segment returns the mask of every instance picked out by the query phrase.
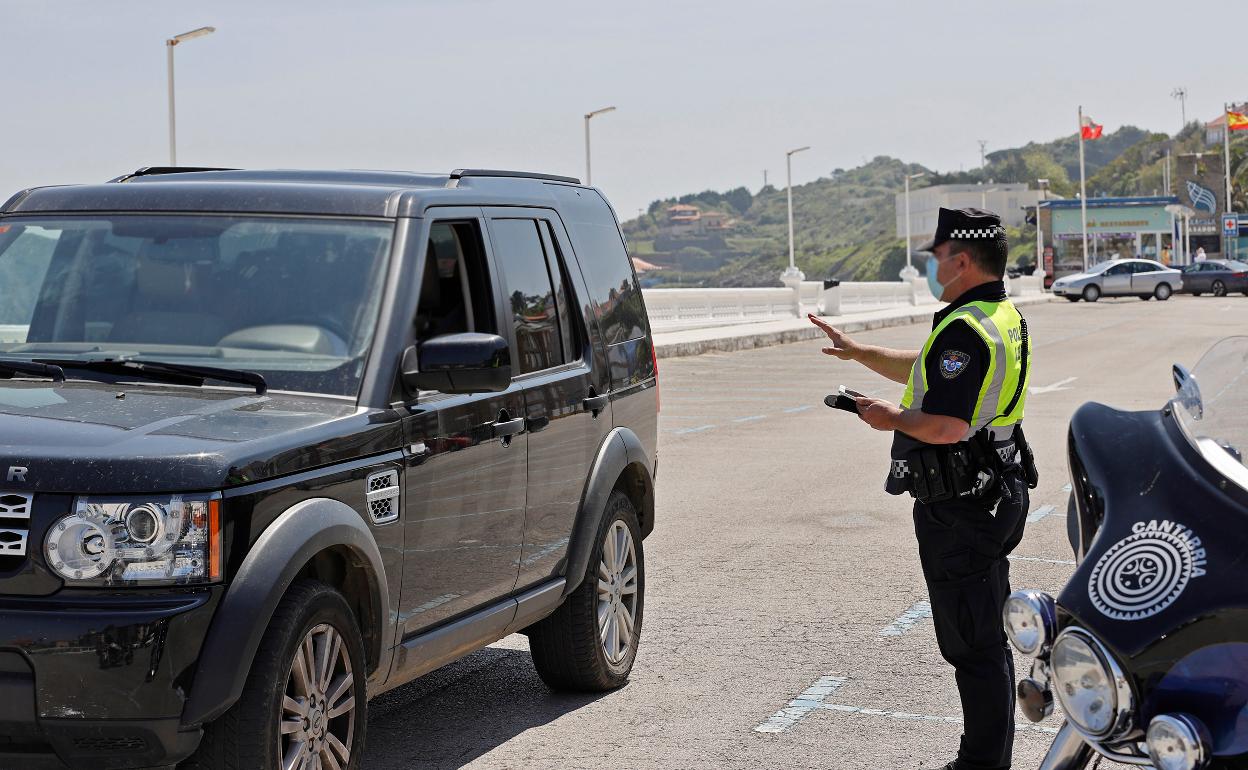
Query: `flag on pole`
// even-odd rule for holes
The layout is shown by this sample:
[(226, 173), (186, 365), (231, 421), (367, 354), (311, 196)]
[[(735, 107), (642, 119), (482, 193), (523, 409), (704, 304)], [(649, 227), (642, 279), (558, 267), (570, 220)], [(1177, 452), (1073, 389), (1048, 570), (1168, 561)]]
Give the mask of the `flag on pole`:
[(1085, 140), (1094, 140), (1102, 137), (1103, 130), (1103, 125), (1097, 124), (1088, 116), (1083, 116), (1081, 120), (1081, 137)]
[(1229, 131), (1248, 130), (1248, 114), (1241, 113), (1227, 110), (1227, 123)]

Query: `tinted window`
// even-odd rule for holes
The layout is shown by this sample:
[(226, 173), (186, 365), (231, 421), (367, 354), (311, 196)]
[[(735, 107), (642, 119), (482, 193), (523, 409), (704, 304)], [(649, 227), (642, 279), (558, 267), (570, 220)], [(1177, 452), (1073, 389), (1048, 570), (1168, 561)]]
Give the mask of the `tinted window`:
[(1237, 261), (1229, 261), (1225, 263), (1226, 269), (1237, 272), (1248, 271), (1248, 263)]
[(0, 237), (0, 284), (4, 301), (0, 355), (8, 358), (67, 357), (96, 358), (119, 351), (139, 361), (156, 361), (249, 370), (263, 374), (271, 388), (349, 396), (356, 393), (374, 331), (393, 225), (366, 221), (249, 216), (127, 215), (83, 214), (74, 218), (6, 219)]
[(579, 332), (580, 324), (574, 321), (573, 314), (577, 312), (577, 300), (567, 273), (566, 262), (551, 224), (543, 220), (539, 225), (550, 271), (555, 289), (559, 323), (566, 360), (574, 360), (581, 348)]
[(1132, 271), (1132, 267), (1130, 263), (1115, 265), (1105, 271), (1105, 275), (1119, 275), (1130, 274)]
[(562, 364), (564, 359), (557, 305), (545, 253), (535, 220), (501, 219), (492, 221), (496, 259), (503, 277), (509, 312), (513, 322), (520, 373), (533, 372)]
[(416, 323), (416, 333), (418, 342), (437, 336), (466, 332), (496, 333), (488, 273), (484, 262), (478, 222), (435, 222), (431, 227), (422, 277)]
[(644, 336), (646, 328), (644, 304), (615, 219), (606, 203), (598, 193), (592, 190), (561, 185), (550, 185), (560, 203), (560, 214), (568, 228), (573, 247), (595, 304), (607, 343), (612, 344)]

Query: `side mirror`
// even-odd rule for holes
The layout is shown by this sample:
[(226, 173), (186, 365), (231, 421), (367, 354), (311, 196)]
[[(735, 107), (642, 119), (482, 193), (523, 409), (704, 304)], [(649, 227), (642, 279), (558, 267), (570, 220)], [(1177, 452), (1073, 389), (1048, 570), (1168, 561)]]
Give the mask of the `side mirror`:
[(402, 362), (402, 376), (404, 384), (410, 391), (431, 390), (456, 394), (505, 391), (511, 384), (511, 368), (509, 347), (506, 341), (498, 335), (477, 333), (462, 333), (436, 337), (405, 350)]
[(1172, 376), (1176, 392), (1181, 391), (1183, 386), (1190, 377), (1190, 373), (1182, 364), (1175, 363), (1172, 367)]

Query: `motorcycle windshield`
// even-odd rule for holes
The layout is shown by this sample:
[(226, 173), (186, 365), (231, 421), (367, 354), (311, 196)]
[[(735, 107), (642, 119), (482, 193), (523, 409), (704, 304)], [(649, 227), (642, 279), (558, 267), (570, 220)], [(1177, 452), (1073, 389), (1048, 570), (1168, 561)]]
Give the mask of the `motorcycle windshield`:
[(1248, 448), (1248, 335), (1226, 338), (1214, 345), (1201, 359), (1181, 386), (1175, 399), (1176, 415), (1181, 426), (1206, 460), (1231, 481), (1248, 490), (1248, 469), (1244, 464), (1244, 453)]

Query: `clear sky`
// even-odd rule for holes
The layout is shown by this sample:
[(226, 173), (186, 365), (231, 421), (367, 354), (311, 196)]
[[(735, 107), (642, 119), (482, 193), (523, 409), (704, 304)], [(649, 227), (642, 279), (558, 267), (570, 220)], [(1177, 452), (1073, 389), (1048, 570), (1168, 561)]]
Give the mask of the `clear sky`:
[(979, 164), (978, 138), (994, 150), (1075, 132), (1078, 104), (1110, 131), (1124, 124), (1174, 132), (1181, 122), (1175, 86), (1188, 88), (1188, 119), (1213, 119), (1227, 100), (1248, 100), (1248, 1), (1213, 0), (1186, 6), (1160, 0), (906, 0), (717, 0), (710, 2), (567, 0), (218, 0), (0, 0), (0, 57), (5, 65), (0, 113), (0, 198), (27, 185), (101, 181), (136, 167), (168, 163), (165, 38), (204, 25), (216, 25), (217, 34), (176, 47), (179, 163), (239, 167), (345, 167), (446, 171), (458, 167), (496, 167), (584, 176), (583, 113), (613, 104), (619, 111), (593, 119), (594, 180), (626, 220), (655, 198), (742, 185), (757, 191), (767, 168), (773, 184), (783, 185), (785, 149), (812, 144), (813, 150), (795, 157), (794, 182), (802, 183), (883, 153), (946, 171)]

